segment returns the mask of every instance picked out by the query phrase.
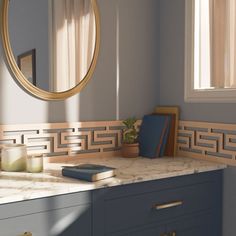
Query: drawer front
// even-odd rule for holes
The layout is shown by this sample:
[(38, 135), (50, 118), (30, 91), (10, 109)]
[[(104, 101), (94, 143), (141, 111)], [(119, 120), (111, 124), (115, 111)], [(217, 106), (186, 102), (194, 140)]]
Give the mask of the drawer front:
[(116, 233), (110, 233), (106, 235), (111, 236), (221, 236), (221, 228), (219, 222), (215, 218), (216, 211), (212, 210), (210, 211), (203, 212), (199, 214), (194, 214), (179, 218), (174, 220), (163, 222), (159, 226), (158, 223), (146, 226), (147, 227), (137, 228), (132, 230), (128, 230), (124, 232), (120, 231)]
[(134, 230), (129, 232), (117, 233), (111, 234), (108, 236), (168, 236), (170, 235), (166, 235), (162, 232), (165, 232), (163, 228), (159, 227), (155, 227), (155, 228), (150, 227), (150, 228)]
[[(91, 212), (90, 205), (80, 206), (72, 207), (56, 210), (23, 216), (0, 220), (0, 235), (7, 236), (55, 236), (81, 236), (79, 235), (87, 236), (91, 236)], [(24, 234), (25, 232), (29, 232), (29, 234)]]
[(87, 191), (86, 192), (82, 192), (62, 195), (49, 197), (23, 201), (13, 203), (5, 204), (0, 205), (0, 219), (4, 219), (12, 217), (22, 216), (24, 215), (53, 210), (63, 208), (81, 205), (88, 204), (92, 203), (91, 202), (91, 192)]
[(178, 220), (168, 222), (166, 230), (166, 232), (170, 234), (170, 236), (174, 235), (177, 236), (222, 236), (221, 217), (219, 211), (213, 210), (210, 211), (203, 214), (192, 215), (191, 217), (183, 218), (178, 218)]
[(137, 228), (125, 231), (121, 231), (113, 233), (108, 233), (104, 235), (107, 236), (170, 236), (168, 235), (164, 235), (166, 231), (166, 225), (162, 224), (161, 225), (157, 225), (153, 226), (154, 225), (149, 225), (145, 227), (137, 227)]
[(112, 199), (107, 199), (105, 202), (105, 223), (106, 233), (107, 233), (152, 223), (160, 220), (164, 220), (184, 215), (193, 212), (214, 208), (217, 204), (218, 199), (217, 197), (218, 191), (215, 182), (206, 182), (184, 187), (153, 192), (137, 195)]

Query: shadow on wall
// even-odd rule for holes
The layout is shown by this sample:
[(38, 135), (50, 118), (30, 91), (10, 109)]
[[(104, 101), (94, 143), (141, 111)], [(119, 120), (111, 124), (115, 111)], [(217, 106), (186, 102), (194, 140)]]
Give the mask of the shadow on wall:
[(58, 119), (66, 121), (66, 102), (64, 101), (51, 101), (49, 102), (48, 103), (48, 121), (52, 122), (58, 122)]
[(0, 62), (0, 124), (2, 124), (3, 110), (3, 104), (4, 106), (3, 101), (4, 101), (3, 94), (3, 76), (4, 78), (3, 71), (3, 61), (1, 57)]
[(1, 47), (0, 62), (0, 124), (4, 123), (5, 119), (5, 114), (4, 112), (7, 108), (7, 93), (6, 95), (7, 87), (7, 78), (9, 78), (9, 73), (5, 64), (2, 51), (3, 52), (2, 48)]

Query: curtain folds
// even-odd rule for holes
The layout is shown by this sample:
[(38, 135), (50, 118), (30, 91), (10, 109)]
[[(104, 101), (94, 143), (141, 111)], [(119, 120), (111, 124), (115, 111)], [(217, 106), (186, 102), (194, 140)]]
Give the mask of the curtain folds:
[(52, 0), (52, 49), (53, 61), (52, 65), (53, 73), (51, 86), (53, 91), (58, 92), (64, 91), (72, 88), (78, 84), (85, 76), (91, 63), (95, 46), (95, 18), (91, 2), (90, 0)]
[(194, 69), (199, 70), (199, 76), (200, 78), (198, 84), (194, 87), (199, 88), (236, 88), (236, 0), (195, 0), (195, 49), (200, 50), (195, 52), (195, 58), (197, 67)]

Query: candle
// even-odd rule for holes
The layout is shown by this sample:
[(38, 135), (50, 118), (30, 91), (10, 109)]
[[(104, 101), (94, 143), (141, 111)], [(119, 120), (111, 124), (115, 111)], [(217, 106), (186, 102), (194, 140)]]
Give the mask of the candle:
[(34, 155), (28, 156), (27, 161), (27, 172), (34, 173), (42, 172), (43, 170), (43, 155), (39, 154), (41, 155)]
[(26, 145), (20, 144), (7, 144), (2, 146), (1, 155), (1, 169), (4, 171), (24, 171), (26, 167), (26, 160), (27, 152)]

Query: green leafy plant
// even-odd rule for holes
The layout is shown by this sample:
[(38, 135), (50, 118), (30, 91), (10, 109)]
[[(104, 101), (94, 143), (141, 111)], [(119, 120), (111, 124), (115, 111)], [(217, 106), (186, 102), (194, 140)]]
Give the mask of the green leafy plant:
[(130, 144), (136, 143), (137, 141), (138, 136), (138, 132), (135, 126), (135, 124), (137, 121), (137, 120), (134, 116), (133, 118), (129, 118), (123, 121), (123, 123), (125, 126), (124, 130), (123, 131), (123, 143)]

